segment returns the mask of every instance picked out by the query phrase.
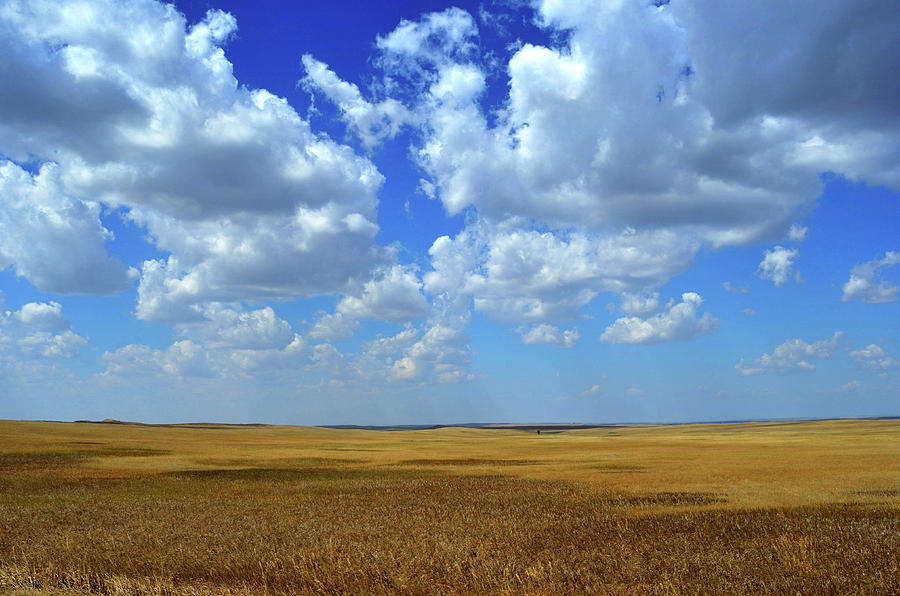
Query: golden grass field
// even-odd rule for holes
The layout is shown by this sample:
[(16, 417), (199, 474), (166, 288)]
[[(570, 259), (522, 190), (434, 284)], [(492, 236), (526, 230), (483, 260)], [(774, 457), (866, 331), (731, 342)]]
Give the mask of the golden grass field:
[(628, 427), (537, 433), (512, 430), (446, 428), (426, 431), (362, 431), (298, 427), (168, 426), (0, 421), (0, 592), (16, 594), (121, 594), (494, 593), (539, 594), (604, 593), (900, 594), (900, 421), (847, 421)]

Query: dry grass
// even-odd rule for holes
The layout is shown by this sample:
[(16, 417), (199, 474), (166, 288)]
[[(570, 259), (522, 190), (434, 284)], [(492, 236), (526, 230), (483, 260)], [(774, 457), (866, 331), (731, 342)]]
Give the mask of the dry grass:
[(629, 428), (535, 434), (506, 430), (450, 429), (390, 432), (277, 427), (178, 427), (0, 422), (0, 592), (29, 594), (488, 593), (900, 593), (900, 423), (893, 421), (834, 422)]

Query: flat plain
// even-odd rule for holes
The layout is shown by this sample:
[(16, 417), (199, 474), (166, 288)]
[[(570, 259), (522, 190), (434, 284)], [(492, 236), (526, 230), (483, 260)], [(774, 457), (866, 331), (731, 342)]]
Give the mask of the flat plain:
[(0, 421), (0, 592), (16, 594), (124, 594), (637, 593), (811, 593), (900, 594), (900, 420), (846, 420), (838, 421), (625, 427), (543, 432), (469, 428), (387, 432), (279, 426), (147, 425)]

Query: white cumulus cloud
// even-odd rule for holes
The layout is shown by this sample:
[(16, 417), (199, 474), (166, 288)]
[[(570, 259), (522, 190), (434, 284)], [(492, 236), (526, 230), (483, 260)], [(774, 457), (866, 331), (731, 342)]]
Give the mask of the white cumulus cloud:
[(876, 344), (869, 344), (866, 348), (859, 350), (851, 351), (850, 356), (854, 358), (858, 363), (867, 368), (878, 371), (885, 371), (900, 366), (900, 360), (891, 356), (880, 346)]
[(401, 322), (419, 319), (425, 315), (428, 307), (426, 299), (422, 291), (422, 284), (414, 271), (399, 265), (395, 265), (381, 272), (373, 279), (365, 283), (359, 296), (349, 295), (341, 299), (336, 308), (338, 313), (358, 319), (375, 319)]
[(62, 294), (111, 294), (126, 289), (132, 282), (135, 272), (129, 270), (122, 262), (107, 255), (104, 243), (114, 238), (100, 221), (100, 205), (95, 202), (81, 200), (66, 192), (59, 180), (59, 168), (51, 164), (43, 165), (34, 176), (12, 162), (0, 160), (0, 242), (0, 270), (12, 266), (18, 276), (25, 278), (41, 291)]
[(791, 241), (798, 242), (802, 242), (806, 239), (808, 231), (808, 227), (800, 226), (796, 224), (792, 224), (788, 231), (788, 237)]
[(374, 104), (365, 100), (357, 86), (342, 80), (324, 63), (307, 54), (302, 57), (302, 62), (307, 74), (302, 83), (309, 89), (321, 93), (338, 107), (342, 118), (359, 137), (365, 146), (372, 147), (386, 138), (392, 138), (398, 134), (403, 125), (414, 121), (414, 114), (400, 102), (393, 98), (389, 98)]
[[(142, 264), (138, 317), (151, 321), (173, 323), (195, 318), (190, 307), (208, 302), (290, 298), (346, 292), (370, 277), (371, 269), (389, 263), (389, 251), (375, 245), (377, 193), (384, 179), (371, 162), (314, 130), (283, 98), (239, 84), (223, 49), (238, 29), (234, 17), (212, 9), (201, 22), (189, 25), (173, 6), (150, 1), (112, 2), (97, 0), (31, 3), (13, 0), (0, 10), (0, 50), (5, 58), (0, 83), (0, 153), (15, 160), (44, 163), (36, 178), (27, 176), (7, 161), (0, 173), (0, 183), (14, 200), (0, 207), (0, 267), (13, 265), (18, 272), (46, 291), (110, 293), (127, 287), (131, 276), (123, 265), (108, 257), (102, 243), (112, 239), (98, 219), (102, 206), (115, 209), (146, 230), (148, 239), (168, 257)], [(21, 232), (7, 232), (8, 220), (30, 222)]]
[(575, 347), (581, 336), (576, 328), (562, 330), (558, 327), (544, 323), (527, 328), (521, 328), (518, 330), (522, 338), (523, 344), (541, 344), (545, 345), (569, 348)]
[(746, 364), (742, 358), (735, 366), (736, 372), (746, 376), (771, 371), (785, 372), (795, 370), (803, 370), (810, 371), (815, 369), (815, 364), (810, 360), (817, 359), (826, 359), (832, 357), (842, 335), (843, 331), (836, 331), (830, 339), (809, 343), (797, 338), (790, 339), (775, 348), (771, 354), (764, 354), (758, 358), (751, 364)]
[(215, 374), (208, 352), (200, 345), (190, 340), (182, 340), (173, 343), (165, 350), (154, 349), (141, 344), (130, 344), (111, 352), (104, 353), (101, 358), (106, 366), (104, 374), (107, 378), (120, 378), (126, 380), (138, 377), (152, 377), (162, 375), (185, 378), (198, 377), (209, 377)]
[[(430, 251), (434, 270), (424, 276), (426, 291), (433, 294), (453, 288), (472, 298), (474, 308), (501, 322), (556, 322), (578, 318), (580, 309), (591, 302), (601, 291), (639, 293), (645, 288), (657, 286), (675, 273), (688, 267), (695, 247), (688, 241), (681, 242), (666, 232), (640, 233), (630, 230), (608, 237), (587, 234), (540, 232), (507, 225), (497, 226), (481, 222), (466, 228), (454, 238), (442, 237), (435, 241)], [(651, 293), (645, 305), (649, 307), (652, 301)], [(625, 303), (630, 305), (634, 298), (625, 298)]]
[(350, 338), (360, 327), (359, 321), (373, 319), (397, 322), (408, 322), (423, 318), (428, 312), (428, 302), (422, 291), (422, 283), (415, 272), (407, 267), (395, 265), (390, 268), (378, 271), (375, 277), (364, 284), (358, 295), (346, 295), (338, 302), (334, 313), (321, 313), (309, 331), (309, 337), (331, 341)]
[(39, 303), (33, 302), (25, 304), (17, 311), (13, 312), (11, 316), (24, 327), (40, 331), (63, 331), (70, 328), (71, 325), (67, 318), (62, 314), (62, 307), (59, 303), (52, 301), (48, 303)]
[[(493, 126), (477, 104), (422, 100), (430, 107), (428, 136), (419, 157), (436, 184), (442, 201), (452, 214), (470, 205), (496, 219), (512, 213), (555, 225), (595, 228), (614, 222), (645, 227), (678, 228), (709, 244), (736, 244), (787, 233), (791, 217), (820, 193), (819, 172), (830, 169), (857, 176), (863, 173), (897, 185), (896, 127), (883, 128), (874, 114), (887, 115), (893, 109), (869, 85), (897, 85), (882, 58), (891, 46), (886, 26), (870, 18), (873, 10), (896, 25), (898, 16), (884, 3), (863, 7), (845, 3), (815, 4), (797, 11), (796, 29), (812, 34), (804, 40), (768, 26), (774, 5), (756, 2), (752, 8), (734, 10), (693, 3), (655, 7), (650, 3), (571, 2), (565, 10), (556, 2), (538, 3), (538, 13), (548, 28), (570, 32), (563, 47), (553, 48), (526, 43), (508, 61), (509, 89), (508, 106)], [(722, 31), (745, 30), (748, 22), (757, 23), (762, 34), (752, 40), (767, 53), (783, 57), (786, 46), (809, 62), (791, 69), (754, 69), (754, 80), (744, 76), (748, 64), (743, 34), (724, 37)], [(821, 51), (815, 32), (827, 30), (835, 43), (859, 43), (851, 54)], [(835, 94), (825, 103), (816, 89), (824, 73)], [(857, 78), (836, 66), (849, 60), (867, 73)], [(866, 13), (868, 27), (852, 28), (845, 19)], [(446, 62), (435, 69), (436, 78), (451, 76)], [(813, 151), (809, 140), (822, 139), (824, 148)], [(745, 89), (745, 96), (730, 92), (734, 87)], [(471, 65), (469, 58), (454, 63)]]
[(58, 303), (52, 301), (48, 303), (31, 302), (14, 311), (0, 309), (0, 361), (5, 357), (44, 358), (73, 358), (79, 355), (82, 349), (88, 345), (87, 339), (71, 330), (71, 322), (63, 315), (62, 306)]
[(675, 303), (674, 299), (670, 300), (659, 314), (647, 318), (631, 317), (619, 318), (608, 327), (599, 338), (601, 342), (616, 344), (650, 344), (688, 340), (700, 335), (713, 332), (720, 321), (708, 313), (698, 317), (698, 311), (702, 302), (701, 296), (693, 292), (687, 292), (682, 294), (680, 303)]
[(883, 258), (859, 264), (852, 268), (849, 280), (844, 284), (843, 289), (842, 301), (860, 300), (867, 303), (875, 304), (897, 301), (900, 287), (885, 281), (878, 280), (878, 275), (882, 269), (900, 264), (900, 251), (888, 251)]
[(177, 325), (177, 331), (180, 336), (202, 342), (206, 346), (214, 348), (222, 347), (252, 349), (283, 348), (292, 341), (294, 335), (290, 325), (285, 321), (277, 316), (272, 308), (268, 306), (252, 311), (226, 307), (216, 304), (209, 304), (201, 311), (205, 320)]
[(768, 279), (772, 281), (776, 287), (781, 286), (790, 279), (794, 262), (799, 254), (799, 249), (787, 249), (781, 246), (777, 246), (772, 249), (765, 251), (763, 260), (759, 265), (757, 272), (758, 276), (763, 279)]
[(645, 295), (626, 293), (622, 295), (619, 308), (624, 312), (631, 315), (643, 316), (654, 313), (659, 309), (659, 292), (655, 292)]
[[(893, 34), (900, 18), (888, 3), (811, 2), (797, 9), (791, 26), (772, 26), (771, 15), (782, 9), (769, 1), (733, 9), (702, 1), (656, 5), (642, 2), (601, 3), (589, 1), (535, 3), (539, 24), (561, 41), (552, 47), (522, 42), (507, 60), (479, 55), (479, 34), (472, 16), (456, 8), (404, 22), (377, 43), (379, 74), (371, 100), (322, 64), (307, 60), (319, 91), (333, 101), (364, 140), (394, 129), (381, 123), (380, 134), (362, 123), (374, 115), (391, 120), (379, 107), (394, 98), (408, 109), (390, 125), (410, 126), (419, 133), (411, 151), (428, 176), (421, 186), (453, 215), (469, 209), (468, 227), (454, 238), (440, 238), (432, 248), (434, 272), (425, 275), (426, 288), (442, 285), (435, 278), (446, 274), (461, 283), (474, 308), (502, 322), (556, 323), (572, 318), (601, 292), (651, 293), (688, 266), (699, 248), (805, 238), (807, 229), (795, 223), (821, 194), (823, 170), (899, 188), (897, 107), (879, 89), (897, 89), (897, 79), (883, 57), (892, 53)], [(758, 274), (780, 285), (789, 279), (798, 251), (779, 247), (767, 254)], [(490, 78), (505, 75), (509, 93), (495, 106), (484, 100)], [(756, 54), (772, 57), (778, 68), (763, 67)], [(635, 235), (630, 243), (623, 236), (627, 229)]]

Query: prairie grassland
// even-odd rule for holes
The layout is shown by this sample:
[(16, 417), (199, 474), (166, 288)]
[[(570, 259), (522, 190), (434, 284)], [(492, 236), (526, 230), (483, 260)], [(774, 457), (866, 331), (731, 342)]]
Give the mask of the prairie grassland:
[(0, 593), (41, 594), (548, 593), (900, 593), (900, 421), (831, 421), (613, 428), (535, 434), (511, 430), (454, 429), (382, 432), (293, 427), (161, 426), (62, 423), (0, 422)]

